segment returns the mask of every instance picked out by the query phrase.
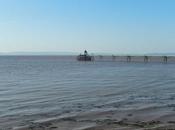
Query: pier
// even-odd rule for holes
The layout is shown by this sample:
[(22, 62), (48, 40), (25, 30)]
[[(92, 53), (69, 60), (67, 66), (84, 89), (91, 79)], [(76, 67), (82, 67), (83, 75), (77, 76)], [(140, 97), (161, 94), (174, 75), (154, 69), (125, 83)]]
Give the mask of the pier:
[(94, 61), (111, 61), (116, 62), (114, 61), (119, 62), (128, 62), (126, 63), (137, 62), (149, 63), (153, 62), (166, 63), (175, 63), (175, 56), (164, 56), (166, 55), (158, 56), (144, 55), (142, 56), (138, 55), (140, 56), (134, 55), (119, 55), (121, 56), (117, 55), (94, 55), (93, 58), (94, 56)]

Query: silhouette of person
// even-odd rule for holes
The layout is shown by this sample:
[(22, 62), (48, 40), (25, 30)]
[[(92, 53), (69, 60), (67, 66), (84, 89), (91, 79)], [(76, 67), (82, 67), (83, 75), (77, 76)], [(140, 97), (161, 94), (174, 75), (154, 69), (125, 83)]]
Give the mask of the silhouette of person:
[(163, 56), (164, 62), (165, 63), (167, 63), (168, 59), (168, 57), (167, 56)]
[(85, 57), (86, 56), (88, 55), (88, 54), (86, 50), (84, 52)]
[(144, 56), (144, 62), (146, 62), (147, 64), (148, 60), (148, 56)]
[(131, 56), (127, 56), (127, 62), (131, 62)]

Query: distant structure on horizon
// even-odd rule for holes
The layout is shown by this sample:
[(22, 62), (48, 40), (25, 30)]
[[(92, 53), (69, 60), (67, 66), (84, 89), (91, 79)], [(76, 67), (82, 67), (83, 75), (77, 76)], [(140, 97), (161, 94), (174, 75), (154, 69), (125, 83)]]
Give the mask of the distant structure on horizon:
[(90, 56), (87, 51), (86, 49), (84, 52), (84, 54), (79, 54), (81, 55), (77, 56), (77, 60), (80, 61), (93, 61), (94, 60), (93, 56)]
[(131, 62), (142, 62), (146, 63), (153, 62), (171, 63), (175, 63), (175, 56), (171, 56), (161, 55), (163, 56), (145, 55), (141, 56), (140, 54), (140, 56), (136, 55), (99, 55), (93, 56), (95, 55), (89, 55), (86, 49), (84, 52), (84, 54), (81, 54), (77, 56), (77, 60), (80, 61), (111, 61), (126, 62), (130, 63)]

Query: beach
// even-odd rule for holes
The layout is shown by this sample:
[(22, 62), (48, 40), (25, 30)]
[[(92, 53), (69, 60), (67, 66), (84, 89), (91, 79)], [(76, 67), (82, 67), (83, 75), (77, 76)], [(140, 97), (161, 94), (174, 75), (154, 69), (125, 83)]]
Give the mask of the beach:
[(162, 109), (162, 110), (152, 107), (154, 108), (143, 108), (138, 110), (122, 111), (112, 111), (114, 110), (101, 112), (99, 111), (95, 111), (87, 113), (80, 113), (76, 115), (67, 115), (59, 117), (52, 118), (44, 120), (39, 120), (34, 122), (30, 125), (28, 126), (24, 126), (16, 128), (13, 129), (16, 130), (175, 130), (175, 112), (169, 112), (163, 108)]

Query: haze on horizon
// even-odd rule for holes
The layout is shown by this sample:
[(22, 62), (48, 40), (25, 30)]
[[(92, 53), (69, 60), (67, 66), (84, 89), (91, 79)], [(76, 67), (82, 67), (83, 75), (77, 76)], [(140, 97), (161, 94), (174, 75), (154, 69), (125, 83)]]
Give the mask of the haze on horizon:
[(94, 53), (98, 52), (111, 53), (128, 53), (132, 54), (141, 53), (173, 53), (175, 49), (175, 0), (99, 0), (24, 0), (0, 0), (0, 52), (81, 52), (86, 49)]

